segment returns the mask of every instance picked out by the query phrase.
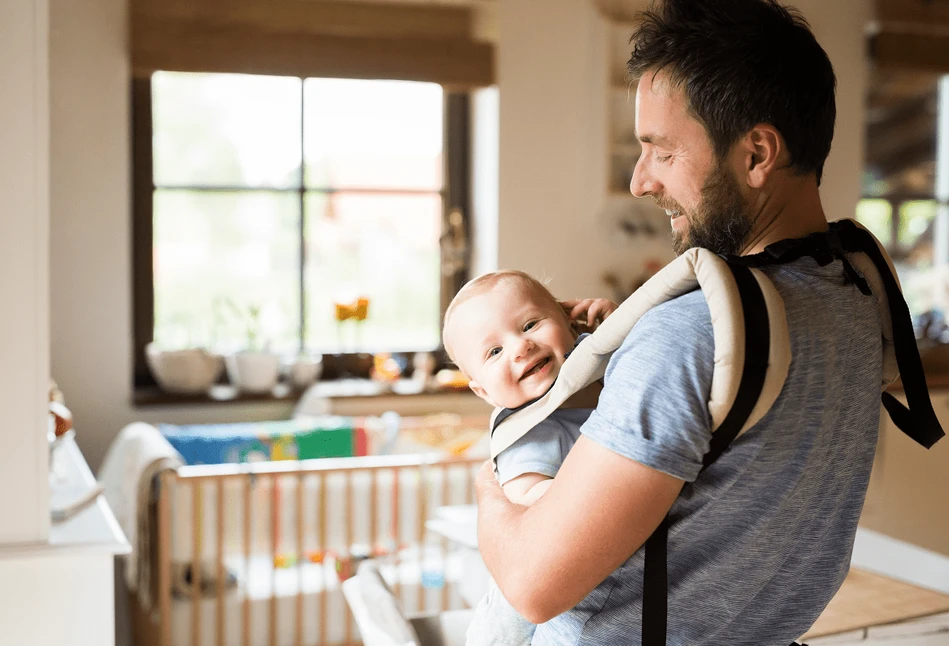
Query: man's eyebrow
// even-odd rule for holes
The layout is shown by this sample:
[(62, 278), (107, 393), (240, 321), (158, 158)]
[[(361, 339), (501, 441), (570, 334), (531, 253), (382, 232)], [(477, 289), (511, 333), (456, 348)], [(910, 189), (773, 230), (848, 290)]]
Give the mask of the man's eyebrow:
[(659, 135), (649, 135), (651, 134), (640, 135), (636, 134), (638, 138), (641, 143), (646, 143), (654, 145), (665, 146), (669, 145), (672, 141), (666, 137)]

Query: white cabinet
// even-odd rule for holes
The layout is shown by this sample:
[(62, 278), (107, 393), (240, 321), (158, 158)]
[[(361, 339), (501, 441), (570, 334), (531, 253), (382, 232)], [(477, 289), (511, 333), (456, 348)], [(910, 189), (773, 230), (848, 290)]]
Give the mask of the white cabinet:
[[(880, 438), (869, 490), (860, 523), (863, 527), (935, 552), (949, 556), (949, 438), (944, 438), (928, 451), (903, 434), (890, 420), (886, 412), (881, 410)], [(943, 428), (949, 430), (949, 389), (934, 389), (931, 393), (934, 409)]]
[[(114, 642), (114, 555), (128, 553), (129, 545), (103, 497), (99, 496), (96, 501), (65, 521), (51, 525), (49, 541), (45, 543), (8, 544), (0, 546), (0, 625), (4, 628), (0, 643), (11, 646), (112, 646)], [(53, 500), (70, 498), (97, 484), (74, 440), (67, 440), (54, 454), (50, 485)]]

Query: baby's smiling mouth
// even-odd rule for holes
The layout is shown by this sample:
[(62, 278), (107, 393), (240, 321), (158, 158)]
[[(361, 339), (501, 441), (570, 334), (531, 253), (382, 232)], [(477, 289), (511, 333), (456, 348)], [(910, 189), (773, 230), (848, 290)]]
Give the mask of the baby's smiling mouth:
[(527, 378), (536, 373), (546, 366), (550, 361), (550, 357), (544, 357), (530, 367), (524, 372), (520, 378), (522, 380)]

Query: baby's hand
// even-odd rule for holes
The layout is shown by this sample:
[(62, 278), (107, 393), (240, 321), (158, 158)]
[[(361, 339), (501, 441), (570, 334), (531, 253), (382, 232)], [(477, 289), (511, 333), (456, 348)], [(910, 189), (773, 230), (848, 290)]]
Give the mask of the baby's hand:
[(598, 298), (594, 299), (589, 299), (561, 301), (561, 305), (569, 319), (579, 322), (581, 325), (585, 325), (591, 331), (596, 329), (598, 325), (617, 309), (617, 304), (607, 299)]

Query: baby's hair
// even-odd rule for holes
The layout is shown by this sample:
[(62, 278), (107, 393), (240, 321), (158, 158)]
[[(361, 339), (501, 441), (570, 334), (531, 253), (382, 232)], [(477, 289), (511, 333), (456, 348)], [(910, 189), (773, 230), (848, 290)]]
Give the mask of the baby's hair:
[(442, 332), (442, 340), (449, 359), (455, 364), (454, 354), (447, 333), (450, 320), (458, 306), (476, 296), (486, 293), (500, 284), (506, 282), (512, 282), (528, 289), (554, 306), (557, 311), (562, 311), (559, 302), (542, 282), (525, 272), (517, 270), (500, 270), (484, 274), (469, 281), (461, 288), (451, 301), (445, 313)]

